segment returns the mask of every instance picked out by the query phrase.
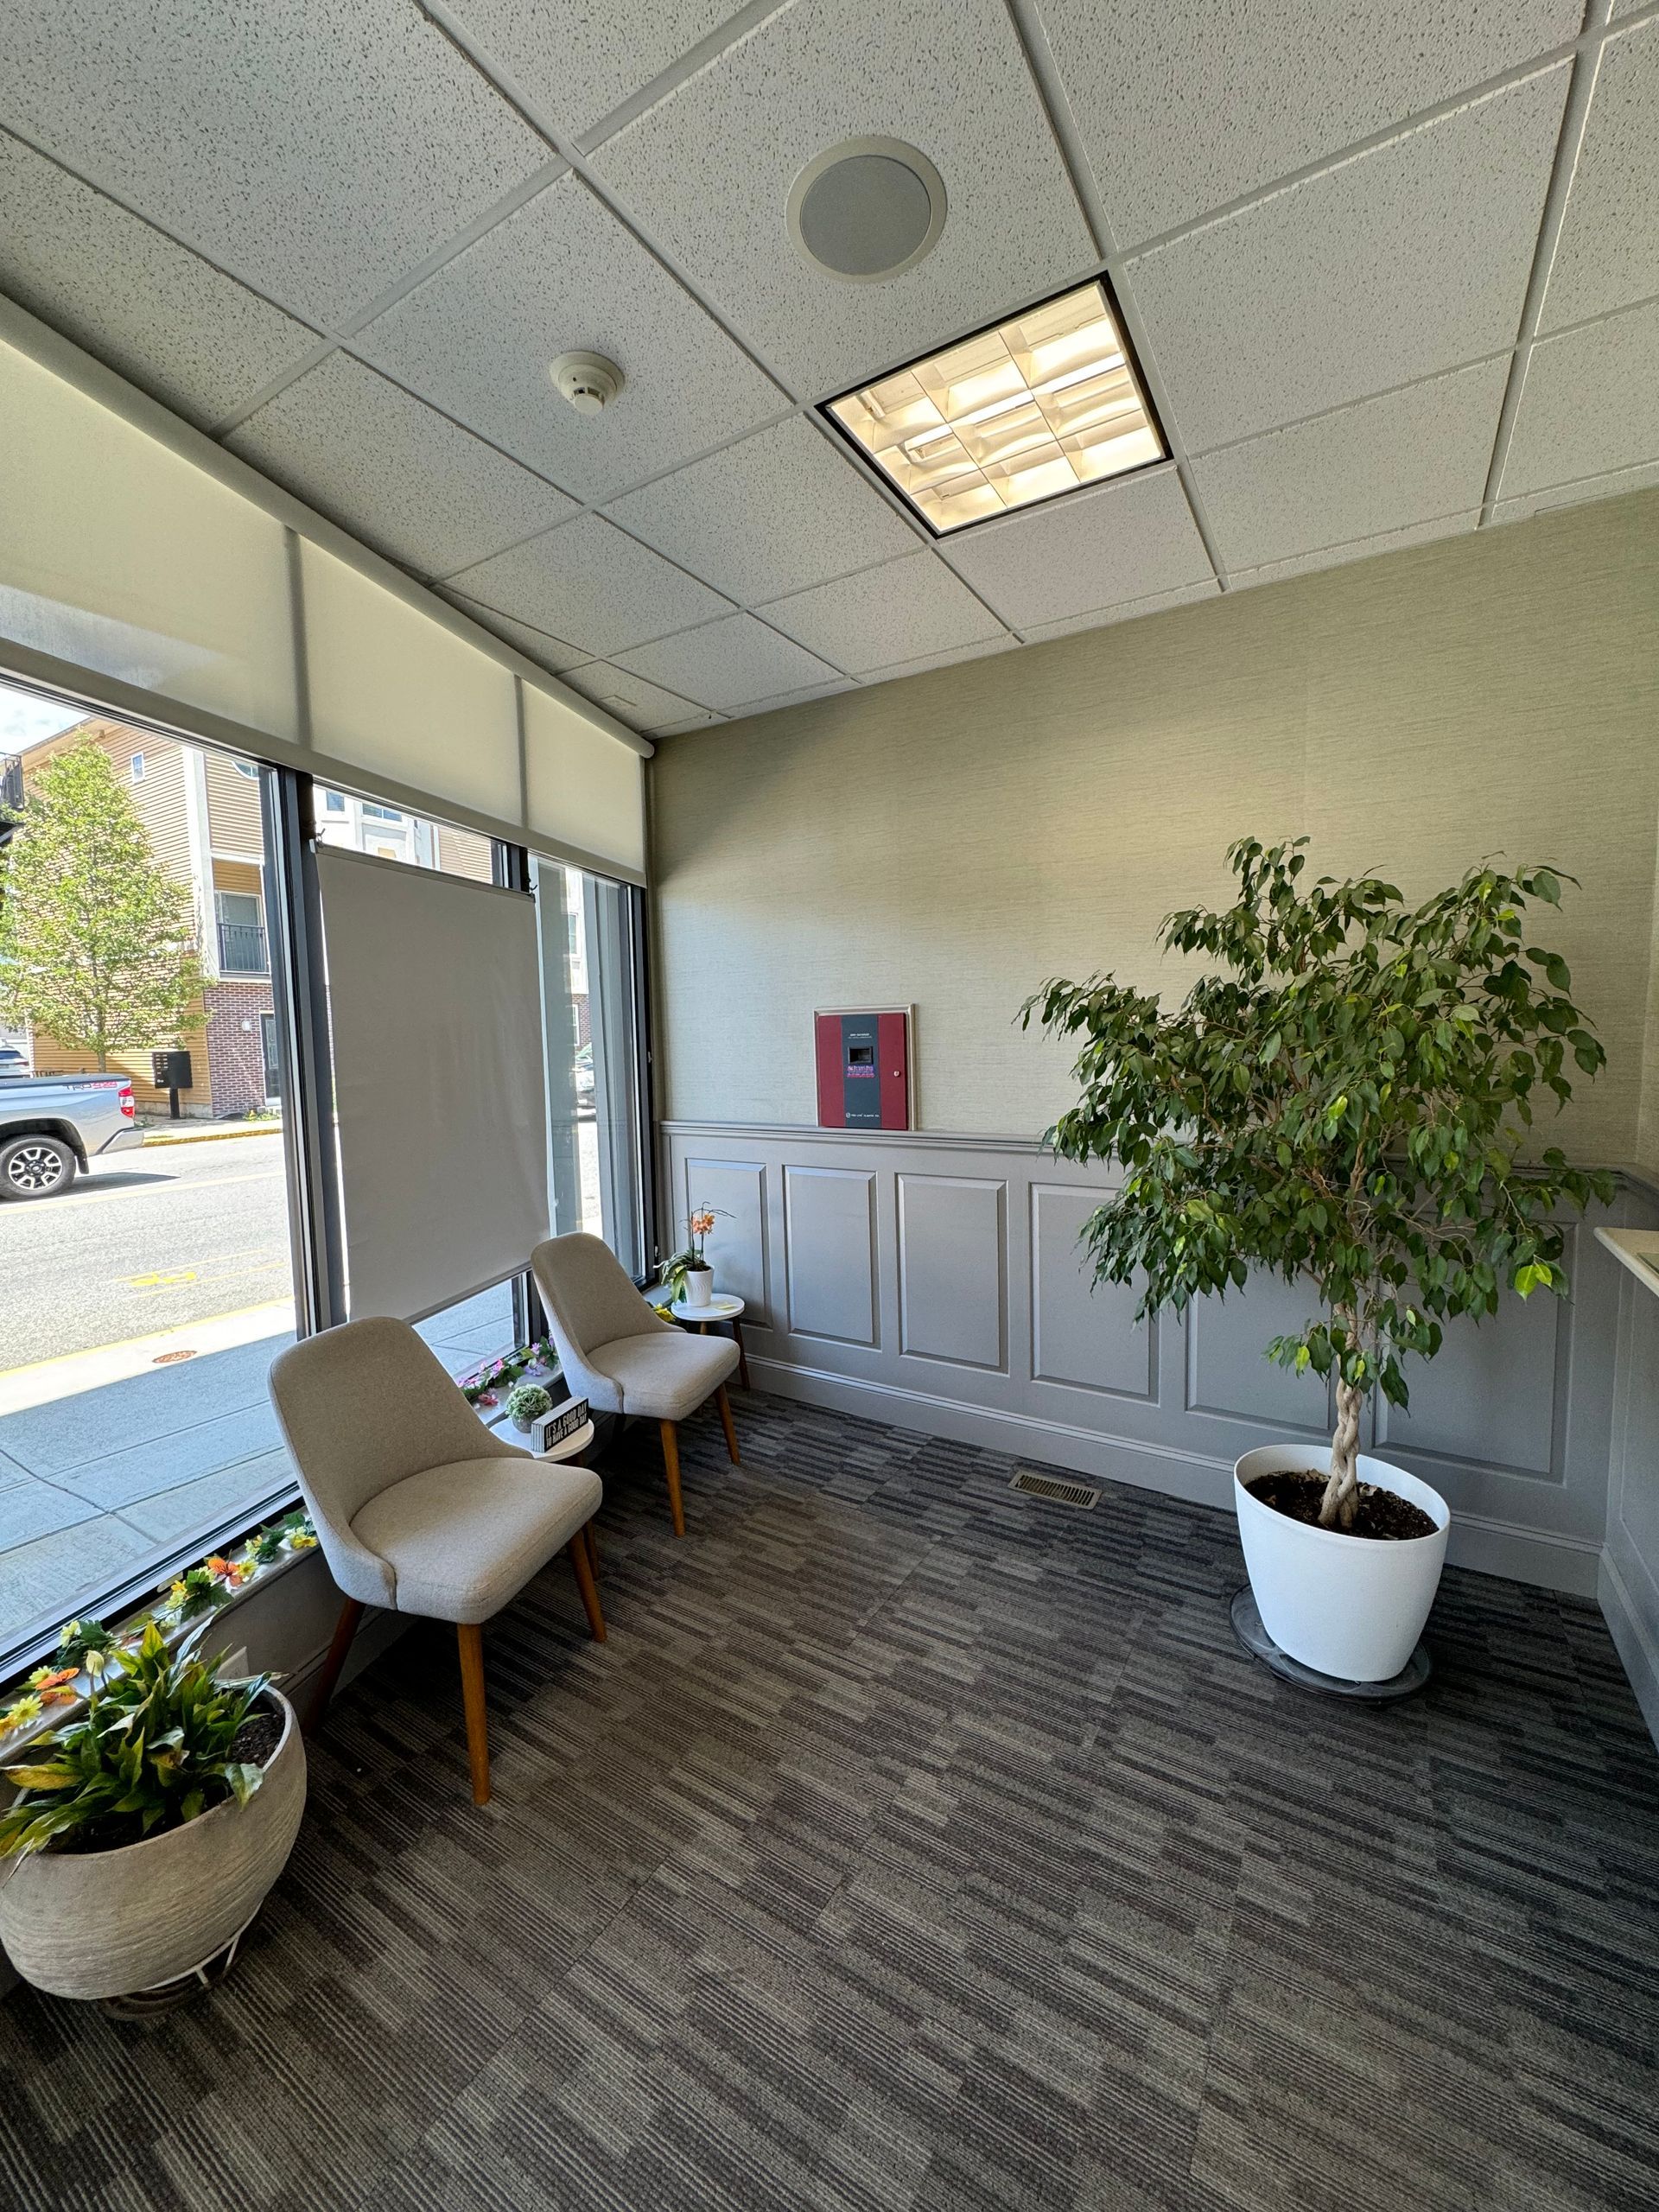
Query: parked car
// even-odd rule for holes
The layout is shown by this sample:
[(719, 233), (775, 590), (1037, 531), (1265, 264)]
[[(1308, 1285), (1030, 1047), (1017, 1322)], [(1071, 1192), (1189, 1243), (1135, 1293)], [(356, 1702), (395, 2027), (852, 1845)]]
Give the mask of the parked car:
[(21, 1077), (0, 1072), (0, 1200), (21, 1200), (49, 1197), (71, 1186), (77, 1171), (88, 1173), (92, 1159), (141, 1144), (142, 1135), (136, 1124), (132, 1078), (124, 1074)]
[(578, 1109), (593, 1111), (595, 1103), (595, 1084), (592, 1040), (578, 1048), (575, 1060), (575, 1090)]
[(7, 1077), (29, 1076), (31, 1071), (29, 1063), (26, 1056), (16, 1047), (0, 1043), (0, 1077)]

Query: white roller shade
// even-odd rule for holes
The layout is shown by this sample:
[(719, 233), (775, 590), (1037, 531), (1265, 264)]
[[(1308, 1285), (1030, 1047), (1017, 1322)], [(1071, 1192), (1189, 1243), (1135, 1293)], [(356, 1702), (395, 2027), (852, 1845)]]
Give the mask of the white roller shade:
[(502, 821), (517, 823), (522, 817), (517, 704), (512, 677), (505, 668), (334, 556), (307, 542), (301, 550), (312, 738), (319, 750), (416, 790), (454, 800)]
[(538, 849), (583, 867), (645, 880), (644, 764), (640, 757), (551, 695), (526, 683), (524, 693), (527, 810), (530, 842)]
[(535, 905), (529, 896), (324, 846), (317, 855), (325, 929), (351, 1314), (418, 1319), (518, 1272), (548, 1229), (547, 1150)]
[(298, 728), (284, 532), (279, 523), (116, 414), (10, 346), (0, 343), (0, 637), (175, 702), (194, 704), (258, 731), (291, 740)]

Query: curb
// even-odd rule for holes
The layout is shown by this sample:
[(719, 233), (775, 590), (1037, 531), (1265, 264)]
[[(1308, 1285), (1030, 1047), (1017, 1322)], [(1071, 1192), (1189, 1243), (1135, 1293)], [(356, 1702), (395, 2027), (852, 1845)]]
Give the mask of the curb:
[(143, 1147), (250, 1138), (280, 1134), (283, 1127), (280, 1122), (226, 1126), (210, 1126), (199, 1130), (178, 1131), (147, 1129), (143, 1134)]

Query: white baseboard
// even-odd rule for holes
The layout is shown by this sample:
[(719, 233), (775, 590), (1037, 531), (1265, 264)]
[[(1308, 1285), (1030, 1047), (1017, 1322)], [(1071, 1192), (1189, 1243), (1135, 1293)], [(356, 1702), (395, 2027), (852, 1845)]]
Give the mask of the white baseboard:
[[(750, 1353), (750, 1365), (758, 1383), (776, 1395), (1065, 1468), (1069, 1471), (1123, 1484), (1231, 1513), (1233, 1494), (1232, 1463), (1137, 1440), (1113, 1438), (1039, 1416), (982, 1406)], [(1600, 1543), (1475, 1517), (1454, 1516), (1447, 1560), (1454, 1566), (1580, 1597), (1596, 1595)]]
[(1656, 1745), (1659, 1746), (1659, 1650), (1649, 1631), (1610, 1551), (1602, 1550), (1596, 1595), (1615, 1646)]

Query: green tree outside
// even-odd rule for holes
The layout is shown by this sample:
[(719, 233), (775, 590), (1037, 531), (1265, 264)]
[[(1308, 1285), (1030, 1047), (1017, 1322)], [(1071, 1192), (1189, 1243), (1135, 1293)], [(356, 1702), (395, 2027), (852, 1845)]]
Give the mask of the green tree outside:
[(103, 749), (89, 741), (53, 759), (41, 769), (0, 867), (0, 1016), (26, 1021), (64, 1046), (92, 1053), (104, 1071), (112, 1053), (175, 1045), (200, 994), (203, 979), (196, 956), (196, 920), (188, 891), (167, 876), (149, 849), (142, 823)]

